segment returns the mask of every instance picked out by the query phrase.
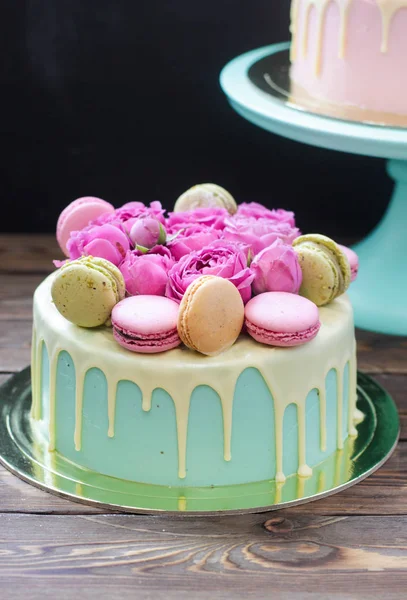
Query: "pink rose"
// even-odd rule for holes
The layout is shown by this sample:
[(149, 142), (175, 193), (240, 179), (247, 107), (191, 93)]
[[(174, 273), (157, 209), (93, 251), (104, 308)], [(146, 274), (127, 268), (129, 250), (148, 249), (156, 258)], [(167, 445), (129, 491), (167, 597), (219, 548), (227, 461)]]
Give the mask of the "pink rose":
[(255, 202), (243, 203), (238, 207), (237, 216), (240, 217), (267, 218), (279, 222), (287, 223), (293, 227), (295, 227), (295, 218), (294, 213), (283, 209), (273, 209), (271, 210), (260, 204)]
[(119, 267), (125, 281), (127, 291), (129, 295), (151, 295), (164, 296), (168, 279), (168, 271), (175, 264), (169, 251), (162, 246), (154, 248), (149, 254), (142, 254), (137, 251), (129, 251), (124, 260)]
[(223, 237), (228, 240), (242, 243), (249, 245), (254, 255), (258, 254), (262, 250), (272, 244), (277, 238), (288, 244), (292, 244), (293, 240), (300, 235), (299, 230), (286, 222), (280, 222), (267, 218), (260, 218), (237, 216), (229, 218), (226, 222), (226, 226), (223, 232)]
[(168, 274), (168, 282), (165, 296), (180, 302), (188, 286), (197, 278), (203, 275), (213, 275), (227, 279), (233, 283), (239, 291), (245, 304), (251, 298), (251, 284), (255, 276), (247, 266), (247, 255), (245, 246), (228, 242), (224, 240), (218, 240), (200, 250), (185, 256), (171, 268)]
[(200, 224), (186, 226), (186, 230), (180, 230), (180, 232), (173, 241), (169, 241), (167, 245), (171, 252), (174, 258), (178, 261), (184, 256), (192, 252), (200, 250), (204, 247), (219, 239), (222, 231)]
[(302, 281), (302, 271), (299, 263), (297, 254), (291, 245), (284, 244), (279, 238), (272, 245), (262, 250), (254, 259), (251, 264), (251, 269), (255, 276), (253, 283), (253, 290), (255, 294), (260, 294), (265, 292), (278, 291), (298, 294)]
[(190, 211), (170, 214), (167, 220), (167, 229), (170, 233), (174, 233), (179, 230), (190, 225), (200, 224), (217, 229), (223, 229), (225, 224), (225, 219), (230, 215), (226, 209), (218, 207), (206, 207), (204, 208), (198, 208)]
[(113, 222), (119, 222), (123, 224), (127, 233), (129, 233), (136, 220), (141, 217), (153, 217), (165, 225), (164, 211), (159, 201), (152, 201), (148, 207), (141, 202), (130, 202), (117, 209), (111, 214), (105, 214), (91, 223), (93, 224), (100, 225)]
[(70, 259), (76, 259), (82, 256), (93, 256), (103, 258), (110, 261), (117, 266), (122, 261), (130, 247), (129, 239), (122, 229), (120, 224), (109, 224), (99, 226), (89, 226), (80, 231), (76, 231), (72, 232), (67, 243), (67, 247)]
[(161, 222), (153, 217), (145, 216), (147, 217), (141, 217), (136, 220), (130, 230), (130, 238), (135, 246), (140, 246), (146, 249), (150, 249), (159, 244), (165, 244), (166, 240), (166, 232)]

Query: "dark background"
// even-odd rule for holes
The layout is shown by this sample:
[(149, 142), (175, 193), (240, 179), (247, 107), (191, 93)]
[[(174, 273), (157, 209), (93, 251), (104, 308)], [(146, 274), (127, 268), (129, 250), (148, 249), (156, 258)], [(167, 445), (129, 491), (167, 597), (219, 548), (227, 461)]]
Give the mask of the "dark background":
[(0, 7), (0, 137), (2, 149), (0, 184), (2, 216), (0, 231), (53, 231), (59, 212), (76, 196), (97, 195), (118, 205), (131, 200), (151, 201), (158, 198), (169, 210), (180, 193), (195, 183), (210, 181), (227, 187), (239, 201), (258, 201), (270, 206), (294, 209), (302, 230), (318, 230), (335, 237), (361, 237), (375, 225), (386, 207), (391, 188), (383, 162), (309, 147), (276, 137), (253, 126), (232, 111), (218, 85), (219, 72), (230, 59), (250, 49), (288, 39), (289, 0), (204, 0), (24, 0), (15, 0)]

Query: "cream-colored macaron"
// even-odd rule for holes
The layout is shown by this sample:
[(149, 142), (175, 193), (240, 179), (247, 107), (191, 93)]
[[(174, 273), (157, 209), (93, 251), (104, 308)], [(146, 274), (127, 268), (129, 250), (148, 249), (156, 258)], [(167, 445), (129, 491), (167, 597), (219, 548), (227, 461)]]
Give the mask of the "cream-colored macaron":
[(301, 288), (299, 293), (313, 302), (318, 306), (326, 305), (337, 297), (345, 293), (350, 284), (351, 278), (350, 264), (345, 254), (333, 240), (320, 234), (307, 234), (299, 237), (293, 242), (293, 246), (298, 255), (303, 277)]
[(224, 208), (232, 215), (236, 213), (237, 209), (237, 205), (232, 195), (226, 190), (220, 186), (212, 183), (206, 183), (194, 186), (181, 195), (176, 202), (174, 208), (174, 212), (184, 212), (198, 208), (213, 207)]
[(236, 287), (228, 280), (210, 275), (200, 277), (191, 283), (187, 289), (181, 302), (178, 319), (178, 333), (183, 343), (191, 349), (209, 356), (214, 356), (228, 349), (234, 344), (241, 332), (244, 320), (244, 305), (240, 294)]
[(113, 308), (125, 295), (125, 283), (122, 275), (117, 267), (105, 259), (88, 256), (70, 262), (63, 266), (55, 273), (51, 288), (51, 295), (56, 308), (65, 318), (76, 325), (88, 328), (96, 327), (108, 323)]

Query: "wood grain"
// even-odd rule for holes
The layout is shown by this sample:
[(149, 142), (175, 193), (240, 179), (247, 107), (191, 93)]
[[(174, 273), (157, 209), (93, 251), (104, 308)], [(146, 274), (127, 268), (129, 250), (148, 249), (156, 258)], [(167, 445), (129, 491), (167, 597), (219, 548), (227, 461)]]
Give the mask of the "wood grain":
[(0, 272), (9, 273), (41, 273), (46, 274), (51, 272), (54, 268), (52, 261), (55, 259), (64, 259), (58, 246), (54, 235), (45, 234), (43, 235), (34, 234), (36, 235), (24, 234), (19, 235), (13, 234), (0, 234)]
[(6, 320), (32, 320), (33, 295), (36, 288), (44, 278), (43, 275), (9, 275), (0, 273), (0, 322)]
[[(407, 517), (320, 517), (282, 512), (277, 516), (272, 514), (252, 516), (187, 520), (115, 515), (55, 517), (0, 515), (1, 543), (0, 575), (3, 593), (15, 591), (14, 583), (24, 580), (35, 589), (58, 590), (58, 596), (66, 598), (65, 592), (75, 588), (82, 598), (95, 598), (100, 592), (111, 598), (129, 597), (137, 589), (138, 598), (210, 598), (307, 598), (309, 593), (316, 599), (368, 597), (381, 598), (403, 598), (407, 581)], [(377, 535), (377, 541), (372, 541), (372, 530)]]
[(32, 321), (18, 320), (0, 320), (0, 372), (16, 372), (30, 364), (31, 333), (32, 325)]
[(375, 374), (401, 374), (399, 373), (407, 374), (407, 337), (390, 336), (357, 330), (358, 356), (358, 368), (363, 372)]

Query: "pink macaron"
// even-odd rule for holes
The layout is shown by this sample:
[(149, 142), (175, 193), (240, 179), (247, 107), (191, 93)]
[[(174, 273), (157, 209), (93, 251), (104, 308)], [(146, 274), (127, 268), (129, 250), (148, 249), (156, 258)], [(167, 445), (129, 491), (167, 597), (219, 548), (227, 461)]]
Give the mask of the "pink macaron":
[(141, 295), (126, 298), (117, 304), (113, 309), (111, 317), (114, 337), (119, 344), (130, 351), (142, 353), (157, 353), (166, 351), (174, 348), (181, 344), (177, 329), (179, 306), (175, 301), (161, 296)]
[(81, 230), (94, 220), (106, 213), (113, 213), (115, 209), (111, 204), (99, 198), (93, 197), (82, 197), (70, 203), (63, 211), (60, 215), (57, 224), (57, 232), (56, 234), (58, 243), (65, 255), (69, 256), (67, 245), (71, 232)]
[(359, 258), (356, 252), (351, 249), (351, 248), (341, 245), (339, 245), (339, 247), (346, 256), (347, 257), (350, 264), (351, 270), (351, 279), (352, 283), (357, 277), (359, 268)]
[(320, 324), (318, 307), (311, 301), (301, 296), (285, 292), (267, 292), (252, 298), (245, 307), (245, 323), (248, 333), (258, 342), (269, 345), (287, 347), (300, 345), (310, 341), (316, 336), (320, 328)]

